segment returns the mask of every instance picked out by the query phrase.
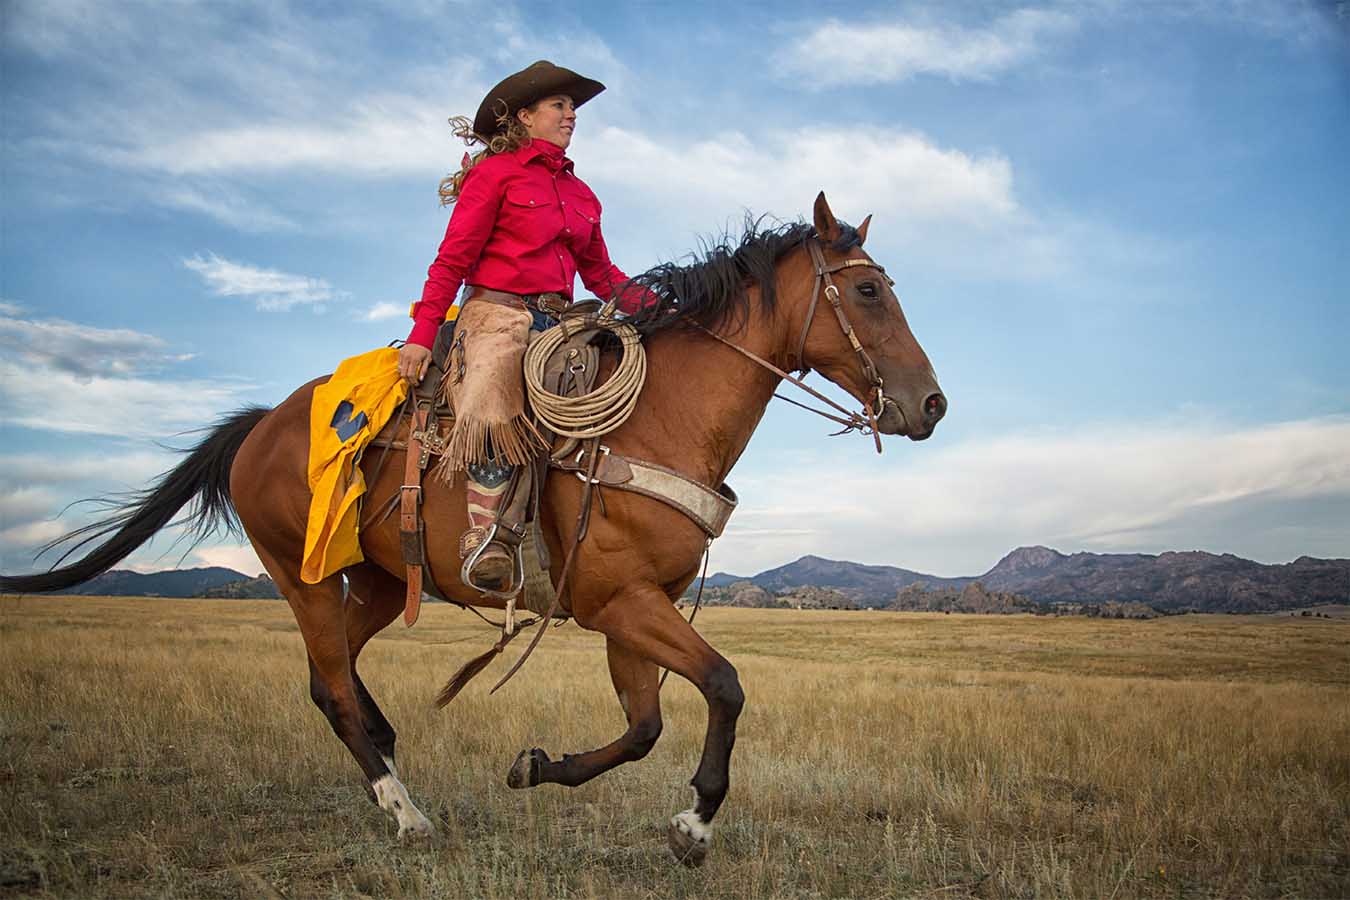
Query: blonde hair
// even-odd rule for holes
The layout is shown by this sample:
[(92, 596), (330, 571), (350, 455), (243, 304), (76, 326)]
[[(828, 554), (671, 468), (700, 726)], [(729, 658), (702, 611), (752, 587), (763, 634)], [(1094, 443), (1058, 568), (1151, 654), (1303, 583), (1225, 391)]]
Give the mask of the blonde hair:
[(509, 112), (505, 102), (498, 100), (500, 111), (497, 116), (497, 129), (492, 135), (485, 137), (474, 132), (472, 120), (464, 116), (451, 117), (448, 122), (455, 137), (463, 140), (467, 147), (482, 146), (481, 150), (467, 154), (464, 163), (458, 171), (442, 179), (438, 190), (442, 205), (448, 206), (456, 201), (462, 189), (464, 181), (472, 168), (484, 159), (497, 154), (514, 151), (530, 142), (530, 135), (519, 118)]

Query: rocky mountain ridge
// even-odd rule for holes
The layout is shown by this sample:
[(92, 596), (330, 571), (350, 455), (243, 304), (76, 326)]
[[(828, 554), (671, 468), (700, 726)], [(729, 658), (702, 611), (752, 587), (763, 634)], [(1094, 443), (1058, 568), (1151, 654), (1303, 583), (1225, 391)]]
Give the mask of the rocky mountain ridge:
[[(893, 608), (899, 594), (921, 583), (920, 591), (951, 593), (954, 598), (977, 581), (985, 592), (1015, 594), (1039, 604), (1117, 604), (1119, 609), (1136, 610), (1135, 603), (1166, 612), (1218, 612), (1249, 613), (1288, 610), (1314, 605), (1350, 602), (1350, 559), (1325, 559), (1303, 556), (1288, 564), (1262, 564), (1230, 554), (1215, 554), (1202, 551), (1171, 551), (1156, 555), (1079, 553), (1067, 554), (1042, 546), (1017, 547), (981, 576), (944, 578), (895, 567), (867, 565), (808, 556), (750, 577), (719, 573), (709, 578), (709, 587), (745, 582), (776, 596), (806, 586), (833, 589), (863, 608)], [(903, 604), (928, 605), (911, 592)]]

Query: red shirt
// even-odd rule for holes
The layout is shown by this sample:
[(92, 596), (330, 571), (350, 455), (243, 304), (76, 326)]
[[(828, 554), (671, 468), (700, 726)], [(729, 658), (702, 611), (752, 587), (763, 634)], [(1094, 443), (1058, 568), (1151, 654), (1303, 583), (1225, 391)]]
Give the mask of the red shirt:
[[(414, 325), (407, 341), (429, 347), (463, 283), (519, 294), (558, 292), (570, 300), (575, 276), (580, 273), (584, 286), (605, 301), (628, 277), (611, 262), (600, 228), (601, 204), (588, 186), (573, 174), (573, 162), (554, 144), (536, 138), (517, 151), (490, 156), (476, 164), (465, 179), (436, 258), (431, 265), (421, 299), (414, 307)], [(648, 292), (640, 288), (629, 288), (617, 300), (618, 307), (629, 314), (640, 308)]]

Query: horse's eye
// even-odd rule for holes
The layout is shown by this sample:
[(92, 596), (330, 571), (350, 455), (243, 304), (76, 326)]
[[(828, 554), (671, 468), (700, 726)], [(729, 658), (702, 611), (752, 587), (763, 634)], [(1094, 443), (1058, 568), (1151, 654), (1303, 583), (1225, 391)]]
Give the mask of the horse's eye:
[(864, 298), (871, 299), (875, 299), (878, 295), (877, 286), (872, 281), (864, 281), (857, 284), (857, 289)]

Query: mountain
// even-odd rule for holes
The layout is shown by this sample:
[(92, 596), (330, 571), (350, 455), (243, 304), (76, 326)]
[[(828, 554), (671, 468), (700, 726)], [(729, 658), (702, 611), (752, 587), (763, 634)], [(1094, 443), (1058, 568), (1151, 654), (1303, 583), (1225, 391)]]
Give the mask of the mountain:
[(804, 587), (830, 588), (863, 607), (880, 607), (892, 602), (898, 590), (920, 581), (939, 587), (964, 587), (973, 578), (943, 578), (890, 566), (868, 565), (807, 555), (791, 563), (763, 572), (748, 579), (732, 578), (731, 581), (747, 580), (772, 594), (779, 595)]
[(231, 582), (247, 580), (248, 576), (234, 570), (222, 567), (207, 567), (182, 570), (169, 570), (152, 573), (140, 573), (129, 570), (111, 570), (65, 593), (88, 596), (97, 595), (120, 596), (152, 596), (185, 598), (197, 596), (208, 590)]
[(1145, 603), (1160, 610), (1246, 613), (1292, 609), (1326, 603), (1344, 603), (1350, 600), (1350, 560), (1301, 557), (1289, 564), (1262, 564), (1230, 554), (1214, 554), (1200, 551), (1168, 552), (1157, 555), (1076, 553), (1067, 555), (1043, 546), (1018, 548), (1007, 555), (980, 579), (989, 590), (1019, 593), (1041, 603), (1088, 602)]

